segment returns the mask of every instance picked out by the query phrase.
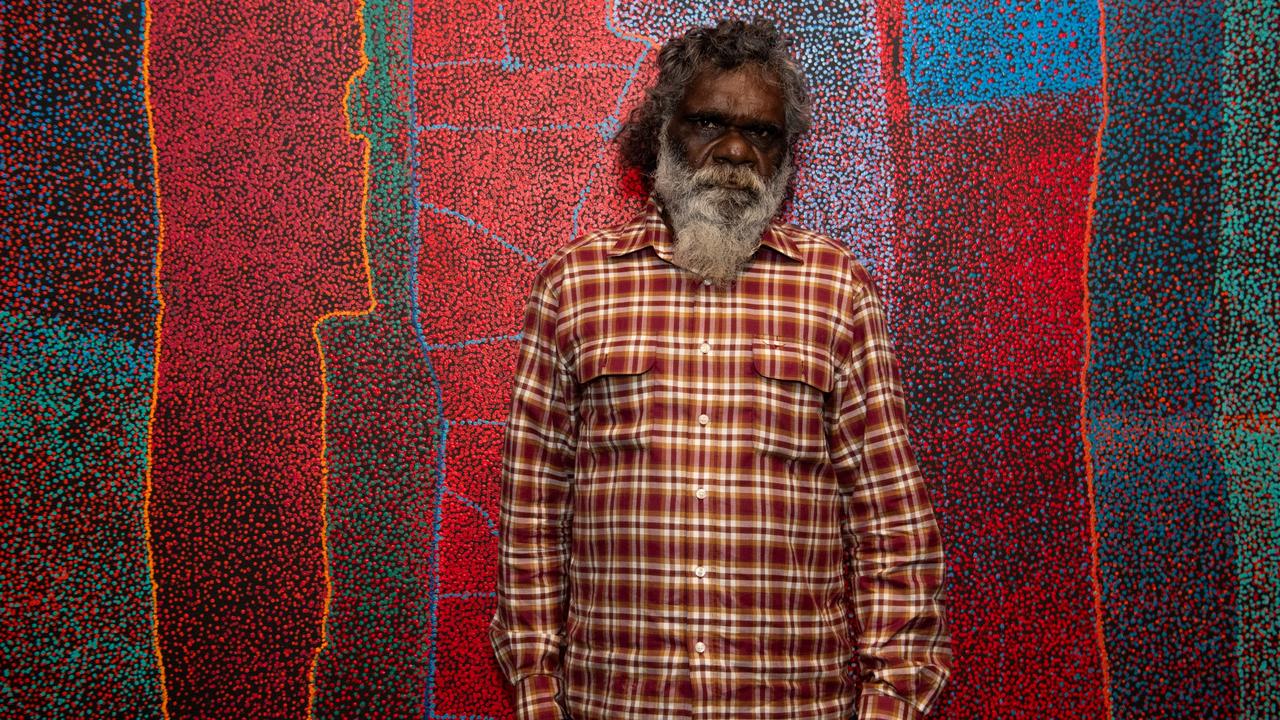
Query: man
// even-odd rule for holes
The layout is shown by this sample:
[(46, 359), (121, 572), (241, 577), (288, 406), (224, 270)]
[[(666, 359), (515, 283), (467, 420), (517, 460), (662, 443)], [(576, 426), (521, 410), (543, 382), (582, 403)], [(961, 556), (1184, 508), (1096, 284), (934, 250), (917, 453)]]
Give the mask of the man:
[(499, 665), (515, 687), (518, 718), (591, 720), (787, 718), (906, 720), (929, 712), (950, 673), (951, 653), (944, 615), (943, 551), (929, 496), (911, 451), (898, 369), (881, 304), (866, 272), (840, 242), (774, 220), (787, 192), (795, 146), (811, 121), (805, 82), (776, 28), (764, 22), (725, 21), (672, 40), (659, 54), (659, 78), (620, 135), (623, 160), (651, 176), (653, 195), (644, 213), (624, 225), (588, 234), (556, 252), (533, 280), (504, 445), (497, 611), (489, 629)]

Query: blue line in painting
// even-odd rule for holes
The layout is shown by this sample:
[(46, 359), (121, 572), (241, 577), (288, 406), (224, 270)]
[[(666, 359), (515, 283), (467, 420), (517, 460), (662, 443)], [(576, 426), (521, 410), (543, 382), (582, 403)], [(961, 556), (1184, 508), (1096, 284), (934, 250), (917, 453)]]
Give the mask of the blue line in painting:
[[(617, 132), (622, 107), (645, 59), (652, 48), (652, 44), (648, 39), (631, 37), (623, 35), (616, 26), (616, 4), (613, 4), (606, 16), (606, 29), (620, 39), (638, 42), (644, 47), (630, 68), (629, 75), (620, 92), (610, 116), (599, 125), (601, 136), (601, 144), (594, 162), (573, 209), (571, 221), (570, 241), (577, 237), (581, 231), (580, 226), (581, 213), (584, 207), (595, 178), (601, 168), (606, 150), (609, 142)], [(538, 266), (545, 265), (545, 261)]]
[[(414, 333), (424, 356), (438, 409), (437, 462), (433, 472), (436, 482), (432, 513), (432, 531), (428, 585), (430, 630), (426, 689), (424, 695), (424, 717), (430, 720), (494, 720), (484, 715), (436, 715), (435, 708), (436, 657), (439, 617), (440, 584), (438, 554), (442, 537), (442, 494), (447, 491), (481, 513), (496, 536), (497, 532), (491, 518), (482, 508), (445, 485), (447, 436), (451, 425), (506, 425), (500, 421), (464, 420), (455, 422), (443, 417), (442, 387), (429, 355), (432, 350), (517, 339), (521, 335), (473, 339), (454, 346), (433, 345), (427, 342), (421, 323), (417, 265), (422, 243), (420, 224), (423, 210), (459, 220), (541, 268), (545, 263), (509, 243), (480, 223), (456, 211), (422, 201), (419, 195), (417, 157), (418, 132), (435, 130), (466, 132), (465, 128), (441, 125), (421, 127), (417, 121), (415, 62), (409, 62), (410, 176), (414, 226), (410, 229), (410, 250), (411, 320)], [(632, 65), (589, 64), (580, 67), (628, 68), (629, 75), (620, 92), (610, 116), (593, 126), (601, 135), (600, 149), (573, 211), (571, 239), (579, 233), (580, 214), (602, 162), (607, 145), (617, 131), (622, 106), (653, 44), (647, 39), (623, 35), (615, 26), (616, 4), (606, 15), (606, 27), (615, 37), (640, 43), (644, 47)], [(498, 65), (508, 71), (522, 66), (511, 52), (503, 4), (497, 6), (505, 58)], [(414, 51), (414, 24), (411, 10), (408, 26), (408, 46), (411, 59)], [(455, 65), (490, 63), (494, 61), (479, 60), (474, 62), (456, 61)], [(553, 130), (580, 129), (586, 125), (547, 128)]]
[(831, 24), (833, 25), (805, 25), (794, 27), (788, 27), (787, 32), (795, 38), (803, 34), (828, 32), (845, 33), (856, 33), (861, 34), (865, 29), (863, 26), (853, 25)]
[[(417, 210), (424, 209), (433, 213), (447, 216), (458, 220), (487, 236), (492, 238), (508, 249), (514, 252), (530, 263), (538, 263), (537, 259), (525, 251), (511, 244), (482, 224), (467, 216), (454, 210), (418, 200), (415, 204), (415, 223), (420, 214)], [(416, 144), (417, 132), (411, 132), (411, 145)], [(417, 240), (420, 247), (422, 238), (418, 237)], [(416, 262), (416, 251), (412, 261)], [(412, 104), (412, 91), (410, 95)]]
[(493, 336), (487, 337), (475, 338), (456, 343), (444, 344), (432, 344), (424, 345), (424, 351), (431, 352), (431, 351), (461, 349), (469, 346), (507, 341), (517, 341), (521, 339), (523, 333), (518, 333), (513, 335)]
[(418, 127), (418, 132), (427, 132), (444, 131), (466, 133), (497, 132), (502, 133), (523, 133), (552, 132), (590, 128), (599, 130), (600, 124), (577, 123), (558, 123), (533, 126), (476, 125), (470, 126), (443, 124), (422, 125)]
[(570, 232), (571, 238), (576, 238), (580, 232), (580, 215), (593, 184), (596, 175), (602, 163), (607, 146), (607, 141), (602, 141), (597, 153), (596, 159), (589, 171), (588, 177), (581, 190), (572, 212), (571, 230)]
[(442, 61), (417, 65), (418, 69), (431, 69), (449, 67), (460, 67), (484, 65), (497, 66), (508, 71), (519, 69), (534, 73), (552, 73), (573, 70), (593, 70), (597, 69), (630, 70), (632, 66), (612, 63), (589, 62), (585, 63), (565, 63), (546, 65), (526, 66), (513, 58), (500, 60), (484, 58)]
[(514, 68), (519, 67), (519, 60), (514, 57), (511, 51), (503, 3), (499, 0), (497, 4), (497, 15), (499, 23), (503, 49), (504, 54), (504, 58), (501, 64), (505, 68)]
[(498, 60), (479, 58), (474, 59), (456, 60), (432, 62), (432, 63), (414, 64), (418, 70), (448, 67), (462, 67), (491, 64), (494, 65), (502, 65), (504, 61)]
[[(412, 216), (409, 231), (410, 243), (409, 274), (411, 323), (415, 337), (422, 349), (422, 354), (435, 401), (437, 424), (436, 450), (438, 461), (433, 469), (434, 487), (432, 506), (432, 532), (429, 555), (428, 592), (428, 610), (430, 633), (428, 641), (427, 676), (424, 694), (424, 718), (435, 717), (436, 648), (438, 631), (439, 579), (438, 554), (441, 536), (440, 529), (442, 518), (441, 495), (444, 479), (443, 465), (445, 441), (447, 437), (448, 421), (443, 415), (442, 387), (429, 353), (421, 320), (418, 278), (418, 262), (422, 241), (420, 226), (424, 206), (419, 195), (417, 144), (416, 75), (412, 61), (409, 65), (409, 90), (408, 94), (409, 116), (409, 173)], [(412, 58), (415, 37), (414, 14), (410, 5), (407, 26), (408, 55)]]
[(450, 488), (445, 485), (443, 490), (457, 499), (465, 505), (476, 511), (484, 520), (490, 528), (491, 534), (496, 537), (498, 534), (498, 529), (490, 514), (482, 507), (478, 503)]

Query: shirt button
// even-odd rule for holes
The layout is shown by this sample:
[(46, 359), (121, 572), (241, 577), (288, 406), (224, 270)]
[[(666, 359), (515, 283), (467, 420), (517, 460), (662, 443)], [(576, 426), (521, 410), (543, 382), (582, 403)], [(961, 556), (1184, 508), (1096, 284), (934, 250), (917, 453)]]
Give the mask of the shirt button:
[(696, 490), (695, 494), (698, 499), (703, 499), (707, 496), (707, 492), (705, 488), (700, 487)]
[(700, 424), (704, 426), (708, 424), (710, 420), (709, 416), (705, 413), (699, 415), (698, 420)]
[(713, 283), (708, 279), (704, 279), (702, 283), (705, 286), (709, 286)]
[(694, 570), (694, 574), (698, 577), (703, 577), (706, 575), (706, 571), (705, 567), (701, 566), (697, 566)]
[(699, 641), (694, 646), (695, 650), (699, 653), (704, 653), (706, 649), (705, 642)]
[(700, 350), (702, 354), (708, 354), (711, 350), (711, 346), (708, 342), (703, 342), (700, 346)]

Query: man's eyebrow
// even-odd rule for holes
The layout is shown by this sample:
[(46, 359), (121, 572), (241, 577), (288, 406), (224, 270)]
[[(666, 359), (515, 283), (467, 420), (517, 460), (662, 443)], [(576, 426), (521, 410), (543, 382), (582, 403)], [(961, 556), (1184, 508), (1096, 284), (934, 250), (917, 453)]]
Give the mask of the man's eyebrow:
[(729, 124), (732, 119), (724, 113), (714, 110), (697, 110), (686, 113), (684, 117), (688, 120), (711, 120), (725, 124)]
[(684, 114), (685, 121), (697, 121), (708, 120), (724, 125), (731, 125), (747, 131), (781, 133), (783, 129), (780, 124), (767, 121), (752, 121), (739, 124), (731, 115), (715, 110), (696, 110)]

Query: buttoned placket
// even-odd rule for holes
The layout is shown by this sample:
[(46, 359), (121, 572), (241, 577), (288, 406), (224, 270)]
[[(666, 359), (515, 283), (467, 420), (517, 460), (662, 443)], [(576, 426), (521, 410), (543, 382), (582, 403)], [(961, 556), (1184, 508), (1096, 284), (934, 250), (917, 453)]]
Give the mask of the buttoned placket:
[[(715, 464), (705, 461), (715, 444), (712, 439), (717, 435), (719, 418), (709, 380), (701, 380), (696, 397), (693, 458), (696, 470), (693, 474), (687, 492), (692, 543), (686, 597), (690, 598), (698, 622), (689, 624), (687, 638), (692, 642), (690, 662), (692, 686), (697, 699), (710, 700), (705, 694), (710, 690), (704, 670), (717, 664), (716, 648), (708, 635), (711, 629), (707, 624), (707, 609), (716, 606), (713, 596), (715, 592), (714, 559), (706, 556), (710, 545), (707, 541), (708, 522), (706, 478), (704, 474)], [(694, 280), (689, 284), (694, 297), (691, 330), (685, 344), (690, 355), (690, 365), (699, 368), (698, 378), (711, 378), (714, 374), (714, 340), (711, 333), (716, 324), (715, 311), (719, 292), (709, 280)]]

